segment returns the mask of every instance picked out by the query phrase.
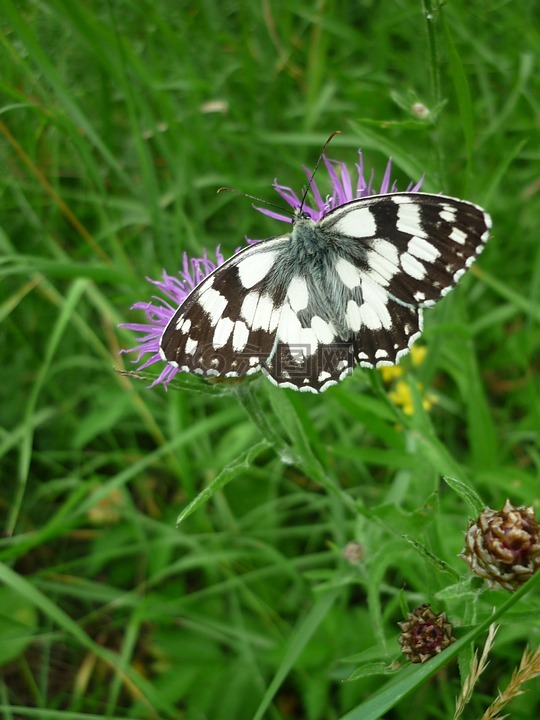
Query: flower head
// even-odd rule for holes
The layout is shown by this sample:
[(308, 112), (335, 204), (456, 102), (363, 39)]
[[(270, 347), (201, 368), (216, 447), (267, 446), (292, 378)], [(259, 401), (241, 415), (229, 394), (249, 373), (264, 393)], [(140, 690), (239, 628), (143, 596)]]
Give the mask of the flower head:
[[(205, 250), (202, 258), (189, 258), (184, 252), (182, 267), (176, 276), (171, 276), (163, 269), (161, 280), (148, 279), (165, 297), (153, 297), (151, 301), (135, 303), (131, 309), (145, 311), (145, 322), (135, 323), (125, 323), (119, 326), (139, 333), (138, 342), (134, 347), (122, 352), (137, 353), (135, 360), (139, 370), (164, 361), (159, 352), (161, 336), (179, 306), (200, 282), (225, 261), (218, 246), (215, 261), (209, 259)], [(310, 189), (315, 203), (313, 207), (304, 203), (301, 209), (317, 222), (331, 211), (350, 201), (374, 195), (397, 192), (396, 182), (391, 180), (391, 160), (389, 160), (379, 189), (374, 189), (374, 172), (366, 181), (362, 155), (359, 150), (359, 161), (355, 164), (356, 177), (354, 182), (345, 163), (322, 157), (331, 183), (331, 194), (323, 197), (308, 168), (304, 169), (310, 181)], [(281, 197), (296, 210), (302, 205), (301, 199), (292, 189), (278, 184), (276, 179), (273, 186)], [(180, 370), (167, 363), (151, 386), (161, 383), (166, 387)], [(273, 218), (291, 224), (295, 218), (264, 208), (256, 208), (260, 212)], [(411, 183), (407, 191), (418, 192), (422, 184), (422, 179), (415, 184)], [(259, 241), (247, 240), (252, 243)]]
[[(141, 370), (163, 360), (159, 352), (160, 339), (162, 334), (178, 307), (198, 284), (214, 270), (225, 261), (218, 245), (216, 252), (216, 261), (209, 260), (205, 250), (202, 258), (189, 258), (184, 252), (182, 268), (175, 277), (162, 270), (162, 280), (153, 280), (148, 278), (148, 282), (157, 287), (164, 296), (170, 300), (172, 304), (162, 297), (154, 297), (152, 302), (137, 302), (132, 306), (131, 310), (144, 310), (146, 318), (146, 323), (124, 323), (119, 326), (140, 333), (137, 345), (133, 348), (121, 352), (137, 352), (137, 358), (133, 361), (139, 364), (145, 355), (150, 355), (137, 369)], [(179, 371), (167, 363), (150, 387), (160, 383), (166, 387)]]
[[(365, 179), (362, 152), (358, 151), (359, 161), (355, 165), (357, 175), (355, 184), (345, 163), (329, 159), (325, 155), (322, 158), (332, 185), (332, 192), (324, 198), (312, 177), (312, 173), (305, 165), (303, 168), (310, 182), (310, 188), (315, 204), (315, 208), (304, 203), (301, 209), (315, 221), (319, 221), (330, 212), (344, 204), (355, 200), (374, 195), (398, 192), (396, 182), (391, 180), (392, 160), (388, 160), (387, 166), (379, 189), (374, 189), (374, 170), (370, 173), (369, 181)], [(302, 205), (302, 201), (295, 191), (288, 187), (279, 184), (275, 179), (273, 185), (280, 196), (295, 210)], [(281, 214), (269, 209), (256, 207), (262, 213), (278, 220), (289, 223), (293, 223), (293, 217)], [(423, 181), (423, 177), (416, 183), (410, 183), (406, 190), (412, 192), (419, 192)]]
[(402, 651), (412, 663), (423, 663), (436, 655), (453, 643), (455, 639), (452, 634), (452, 625), (448, 621), (445, 613), (435, 614), (430, 608), (429, 604), (423, 604), (407, 615), (406, 621), (398, 623), (402, 631), (398, 641), (402, 647)]
[(487, 507), (475, 521), (470, 522), (465, 539), (465, 547), (460, 556), (468, 565), (474, 574), (484, 579), (490, 588), (502, 588), (512, 591), (517, 589), (531, 577), (540, 567), (540, 526), (537, 521), (532, 507), (514, 506), (508, 499), (500, 512)]

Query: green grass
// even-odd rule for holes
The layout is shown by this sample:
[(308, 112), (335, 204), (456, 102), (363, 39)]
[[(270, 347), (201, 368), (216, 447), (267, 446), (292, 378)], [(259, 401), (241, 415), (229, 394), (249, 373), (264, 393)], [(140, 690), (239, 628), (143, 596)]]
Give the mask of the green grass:
[[(6, 530), (0, 545), (0, 712), (2, 718), (85, 719), (286, 720), (450, 719), (475, 649), (482, 648), (493, 611), (501, 628), (463, 718), (480, 718), (515, 670), (526, 646), (540, 645), (540, 603), (533, 582), (517, 594), (484, 590), (458, 557), (469, 519), (485, 506), (500, 508), (505, 500), (538, 508), (540, 403), (539, 78), (540, 17), (535, 2), (408, 2), (232, 2), (3, 0), (0, 68), (1, 423), (0, 506)], [(340, 129), (327, 154), (353, 164), (359, 146), (380, 180), (390, 154), (400, 188), (425, 173), (424, 189), (463, 197), (485, 206), (494, 218), (493, 236), (474, 270), (426, 317), (424, 362), (403, 361), (403, 378), (412, 390), (414, 413), (405, 414), (379, 372), (364, 370), (319, 397), (276, 389), (261, 377), (234, 388), (181, 380), (167, 393), (117, 371), (135, 367), (118, 350), (135, 345), (133, 334), (116, 326), (143, 317), (129, 307), (154, 295), (147, 279), (178, 270), (184, 250), (195, 257), (219, 244), (227, 256), (249, 238), (284, 233), (284, 226), (253, 211), (250, 200), (215, 190), (224, 185), (273, 201), (272, 179), (300, 190), (329, 133)], [(426, 665), (407, 665), (396, 641), (405, 612), (425, 602), (447, 613), (459, 642)], [(540, 684), (535, 680), (506, 708), (514, 720), (529, 720), (540, 715)], [(353, 567), (343, 557), (343, 548), (353, 539), (363, 546), (364, 559)], [(425, 120), (410, 110), (416, 101), (431, 109)], [(220, 101), (220, 112), (203, 111), (210, 101)]]

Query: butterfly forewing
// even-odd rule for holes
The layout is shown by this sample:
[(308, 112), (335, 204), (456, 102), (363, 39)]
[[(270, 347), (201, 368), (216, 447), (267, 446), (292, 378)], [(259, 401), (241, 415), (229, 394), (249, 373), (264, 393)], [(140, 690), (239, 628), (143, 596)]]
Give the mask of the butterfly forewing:
[(290, 235), (280, 236), (242, 250), (208, 276), (182, 303), (162, 335), (160, 351), (163, 359), (184, 371), (223, 377), (241, 377), (261, 370), (278, 386), (318, 392), (342, 380), (358, 364), (368, 367), (395, 364), (410, 348), (422, 330), (422, 308), (431, 306), (452, 288), (482, 249), (489, 235), (490, 219), (481, 208), (461, 200), (422, 193), (394, 193), (352, 201), (327, 214), (320, 222), (313, 222), (298, 212)]
[(488, 237), (491, 225), (489, 216), (478, 206), (455, 198), (419, 193), (396, 193), (388, 195), (373, 196), (361, 201), (361, 207), (357, 207), (359, 200), (348, 203), (327, 216), (322, 222), (335, 232), (347, 234), (356, 227), (361, 227), (364, 234), (360, 242), (367, 250), (362, 269), (399, 301), (413, 305), (431, 306), (452, 288), (481, 251)]

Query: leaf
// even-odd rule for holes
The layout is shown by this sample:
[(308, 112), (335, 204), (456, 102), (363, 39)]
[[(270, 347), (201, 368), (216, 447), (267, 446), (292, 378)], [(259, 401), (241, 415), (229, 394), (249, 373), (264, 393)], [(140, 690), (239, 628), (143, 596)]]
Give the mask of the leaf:
[(204, 504), (218, 491), (239, 475), (250, 470), (256, 457), (271, 446), (266, 441), (262, 441), (243, 453), (235, 460), (225, 467), (214, 479), (211, 483), (198, 494), (180, 514), (177, 519), (177, 526)]
[(394, 675), (400, 668), (381, 662), (377, 662), (375, 663), (368, 663), (354, 670), (347, 679), (348, 682), (376, 675)]

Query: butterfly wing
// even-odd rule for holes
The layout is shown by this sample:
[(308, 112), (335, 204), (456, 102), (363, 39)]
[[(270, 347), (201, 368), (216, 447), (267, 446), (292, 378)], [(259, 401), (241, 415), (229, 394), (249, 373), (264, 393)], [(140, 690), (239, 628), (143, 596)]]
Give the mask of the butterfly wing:
[(482, 250), (488, 238), (491, 225), (490, 217), (480, 207), (465, 201), (448, 197), (423, 193), (395, 193), (381, 196), (374, 196), (346, 204), (326, 216), (320, 224), (326, 231), (359, 241), (358, 252), (355, 258), (357, 268), (398, 302), (416, 307), (428, 307), (433, 305), (453, 287)]
[(311, 346), (315, 351), (307, 353), (297, 344), (291, 345), (287, 343), (278, 342), (273, 358), (262, 369), (264, 374), (278, 387), (289, 388), (303, 392), (318, 393), (339, 382), (352, 372), (354, 367), (353, 352), (353, 347), (351, 343), (335, 343), (328, 345), (317, 343)]
[(163, 359), (181, 371), (194, 373), (206, 376), (229, 377), (242, 377), (260, 370), (265, 360), (271, 355), (275, 345), (276, 329), (279, 321), (284, 290), (277, 287), (271, 291), (265, 281), (273, 267), (277, 253), (289, 242), (289, 235), (268, 240), (244, 249), (216, 269), (197, 286), (179, 307), (164, 331), (160, 343), (160, 353)]
[(351, 339), (341, 335), (331, 303), (324, 291), (324, 283), (319, 273), (308, 271), (316, 269), (316, 264), (307, 261), (300, 267), (296, 265), (296, 271), (287, 279), (276, 334), (275, 350), (263, 367), (263, 371), (275, 385), (302, 391), (319, 392), (343, 379), (354, 367)]
[(324, 272), (296, 276), (290, 282), (284, 299), (276, 334), (276, 351), (263, 370), (276, 385), (303, 391), (320, 392), (339, 382), (352, 372), (356, 364), (371, 367), (396, 363), (418, 337), (422, 328), (422, 309), (401, 304), (388, 296), (383, 288), (338, 254), (334, 254)]
[[(319, 314), (326, 326), (337, 327), (338, 331), (318, 338), (303, 374), (299, 371), (297, 381), (279, 382), (280, 376), (273, 376), (277, 383), (304, 390), (320, 391), (341, 380), (357, 364), (367, 367), (396, 364), (421, 334), (423, 323), (422, 308), (432, 306), (452, 288), (484, 247), (491, 225), (490, 217), (480, 208), (468, 202), (443, 196), (419, 193), (396, 193), (353, 201), (331, 212), (320, 221), (319, 226), (333, 252), (332, 260), (323, 276), (323, 286), (313, 290), (313, 297), (326, 306)], [(289, 344), (280, 351), (294, 369), (294, 357)], [(303, 327), (311, 327), (312, 321), (301, 318)], [(278, 339), (283, 340), (282, 334), (278, 327)], [(291, 336), (300, 337), (297, 330)]]

